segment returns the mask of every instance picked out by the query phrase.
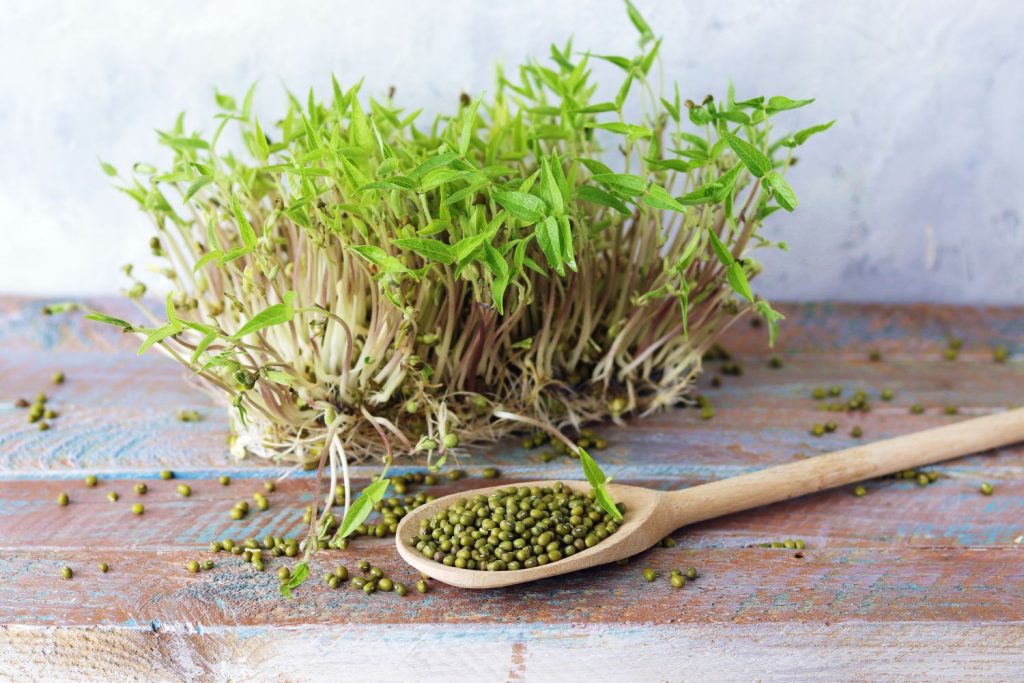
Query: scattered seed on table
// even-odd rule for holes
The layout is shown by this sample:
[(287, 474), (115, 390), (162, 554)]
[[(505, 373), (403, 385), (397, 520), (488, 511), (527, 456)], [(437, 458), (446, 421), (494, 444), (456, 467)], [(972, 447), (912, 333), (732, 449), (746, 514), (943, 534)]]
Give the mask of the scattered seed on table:
[(110, 502), (114, 502), (118, 501), (119, 497), (118, 493), (114, 491), (112, 491), (107, 494), (107, 497)]
[(954, 415), (958, 414), (958, 407), (954, 405), (947, 405), (944, 410), (945, 415)]
[(219, 478), (219, 482), (222, 486), (226, 486), (230, 485), (231, 481), (230, 476), (226, 475), (221, 475)]
[(429, 589), (427, 581), (421, 579), (416, 582), (416, 589), (419, 593), (423, 594), (427, 593)]
[(841, 396), (842, 392), (842, 387), (839, 385), (834, 385), (829, 388), (828, 392), (830, 396), (836, 397)]
[(878, 350), (871, 350), (869, 353), (869, 360), (873, 362), (878, 362), (882, 360), (882, 353)]
[(278, 576), (282, 581), (290, 578), (291, 574), (290, 569), (286, 566), (281, 566), (278, 571)]
[(670, 577), (670, 581), (671, 585), (675, 588), (681, 588), (686, 584), (686, 579), (681, 575), (673, 573)]
[(347, 581), (349, 577), (349, 573), (346, 566), (339, 565), (335, 570), (335, 575), (338, 577), (339, 581)]
[(689, 580), (694, 580), (698, 577), (698, 573), (695, 567), (689, 567), (685, 572), (685, 577)]
[(160, 478), (163, 480), (169, 480), (173, 478), (173, 472), (166, 470), (162, 470), (160, 473)]
[(398, 596), (403, 597), (407, 594), (407, 588), (403, 583), (399, 582), (394, 582), (394, 591)]
[(861, 438), (863, 434), (862, 430), (860, 426), (855, 426), (851, 429), (850, 436), (854, 438)]
[(184, 497), (189, 497), (191, 494), (191, 489), (189, 485), (184, 484), (180, 484), (175, 488), (178, 494)]
[(140, 515), (144, 514), (144, 505), (141, 503), (136, 503), (132, 505), (131, 510), (134, 515)]
[(269, 492), (274, 492), (276, 488), (275, 482), (271, 481), (265, 481), (263, 485), (265, 490)]
[(655, 571), (651, 568), (646, 568), (643, 572), (644, 579), (648, 582), (652, 582), (656, 580), (657, 575)]
[(772, 356), (769, 361), (769, 367), (774, 369), (778, 369), (783, 367), (783, 363), (782, 359), (778, 356)]
[(99, 562), (97, 566), (98, 566), (98, 570), (102, 573), (107, 573), (109, 569), (109, 567), (107, 563), (103, 562)]
[(70, 567), (66, 566), (61, 569), (61, 574), (64, 579), (71, 579), (73, 576), (73, 571)]
[(50, 409), (46, 409), (43, 414), (43, 418), (51, 420), (58, 417), (58, 413), (54, 410)]
[(137, 483), (134, 488), (135, 493), (139, 495), (145, 495), (148, 491), (148, 486), (144, 483)]
[(1009, 356), (1009, 349), (1005, 346), (1001, 345), (993, 349), (993, 358), (994, 362), (999, 363), (1005, 363)]
[(943, 356), (947, 361), (953, 361), (957, 359), (958, 355), (958, 350), (953, 348), (948, 348), (943, 351)]
[(57, 498), (57, 502), (59, 506), (67, 506), (70, 502), (68, 494), (65, 492), (60, 492)]
[(372, 568), (368, 560), (362, 560), (358, 562), (357, 566), (360, 571), (366, 573)]
[(482, 472), (482, 477), (488, 479), (497, 478), (500, 474), (498, 469), (493, 467), (485, 467)]
[(198, 573), (200, 569), (200, 565), (198, 561), (194, 560), (190, 560), (192, 561), (187, 562), (185, 566), (188, 572), (193, 573)]
[(819, 437), (823, 436), (825, 432), (825, 426), (819, 423), (816, 423), (812, 425), (810, 432), (812, 436)]
[(981, 484), (979, 491), (984, 495), (989, 496), (993, 494), (994, 488), (989, 482), (985, 482)]
[(243, 518), (246, 514), (240, 507), (234, 507), (229, 513), (231, 518), (235, 520), (239, 520)]
[(928, 486), (931, 482), (926, 473), (921, 473), (917, 475), (916, 480), (919, 486)]
[(88, 487), (95, 487), (98, 483), (98, 478), (94, 475), (88, 475), (85, 479), (85, 485)]
[(926, 411), (923, 405), (919, 403), (915, 403), (909, 409), (909, 413), (917, 415), (922, 414)]
[(890, 389), (886, 388), (880, 392), (880, 398), (885, 401), (891, 400), (894, 396), (894, 392)]
[(386, 577), (381, 577), (377, 583), (377, 587), (380, 591), (385, 592), (390, 592), (394, 587), (393, 581)]
[(859, 485), (853, 488), (853, 495), (857, 497), (862, 497), (866, 495), (867, 491), (865, 487), (861, 485)]
[(214, 568), (215, 564), (213, 560), (207, 559), (202, 564), (202, 570), (210, 570)]
[(39, 424), (38, 429), (41, 431), (46, 431), (50, 429), (50, 425), (46, 422), (42, 420)]

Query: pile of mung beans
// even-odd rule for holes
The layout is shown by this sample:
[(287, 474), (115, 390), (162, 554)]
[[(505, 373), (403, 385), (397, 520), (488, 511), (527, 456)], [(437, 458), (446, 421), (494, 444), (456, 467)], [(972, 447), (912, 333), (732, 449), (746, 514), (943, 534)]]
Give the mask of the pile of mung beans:
[(557, 561), (597, 544), (618, 530), (618, 523), (595, 502), (592, 492), (579, 494), (558, 481), (551, 487), (511, 487), (499, 489), (486, 496), (479, 494), (460, 500), (429, 518), (421, 521), (419, 533), (411, 539), (411, 545), (426, 557), (447, 566), (475, 570), (499, 571), (527, 569)]

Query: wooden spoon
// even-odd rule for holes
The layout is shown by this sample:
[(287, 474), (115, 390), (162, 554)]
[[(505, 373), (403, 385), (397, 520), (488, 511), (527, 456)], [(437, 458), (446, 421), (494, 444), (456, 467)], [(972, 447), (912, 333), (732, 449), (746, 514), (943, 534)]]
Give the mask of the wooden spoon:
[[(463, 588), (488, 589), (529, 582), (627, 558), (649, 548), (681, 526), (828, 489), (910, 469), (1024, 440), (1024, 407), (868, 444), (673, 492), (665, 492), (611, 483), (607, 488), (614, 500), (627, 506), (623, 522), (615, 533), (591, 548), (547, 565), (512, 571), (488, 571), (453, 568), (422, 556), (409, 541), (419, 530), (420, 520), (431, 516), (462, 498), (513, 486), (551, 486), (555, 481), (536, 481), (482, 488), (442, 497), (411, 511), (399, 524), (396, 537), (399, 554), (415, 568), (440, 581)], [(590, 490), (587, 482), (563, 482), (578, 492)]]

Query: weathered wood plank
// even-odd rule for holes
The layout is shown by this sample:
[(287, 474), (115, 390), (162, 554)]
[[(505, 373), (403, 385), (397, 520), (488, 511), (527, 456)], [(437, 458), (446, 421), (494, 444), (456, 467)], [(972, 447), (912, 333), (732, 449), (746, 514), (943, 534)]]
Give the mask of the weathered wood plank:
[(56, 680), (130, 680), (159, 681), (202, 680), (345, 680), (350, 676), (369, 681), (406, 680), (449, 683), (454, 671), (469, 680), (498, 681), (791, 681), (795, 680), (948, 681), (1003, 681), (1019, 679), (1022, 625), (1014, 623), (822, 623), (797, 622), (777, 624), (728, 624), (590, 625), (581, 623), (544, 625), (530, 623), (505, 626), (447, 624), (343, 625), (298, 629), (277, 627), (179, 629), (139, 627), (120, 630), (94, 628), (71, 631), (54, 627), (0, 626), (0, 676), (25, 681), (45, 670)]
[[(86, 488), (80, 480), (0, 480), (0, 550), (67, 547), (120, 548), (127, 533), (136, 549), (204, 549), (212, 540), (303, 534), (303, 508), (311, 502), (314, 483), (312, 476), (284, 480), (269, 497), (271, 509), (260, 513), (254, 506), (245, 520), (231, 521), (228, 512), (238, 500), (248, 500), (263, 487), (249, 470), (237, 470), (230, 486), (224, 487), (214, 480), (193, 477), (163, 482), (152, 472), (145, 478), (103, 479), (97, 488)], [(801, 538), (815, 547), (971, 546), (1008, 545), (1024, 533), (1024, 480), (1007, 467), (1003, 479), (982, 464), (987, 456), (979, 456), (977, 468), (944, 468), (942, 478), (924, 489), (912, 482), (887, 479), (868, 483), (870, 494), (862, 499), (852, 496), (849, 489), (829, 491), (684, 528), (674, 538), (689, 547), (735, 547), (789, 538)], [(623, 483), (666, 489), (682, 488), (698, 482), (691, 479), (644, 478), (622, 468)], [(473, 475), (454, 484), (418, 489), (439, 496), (475, 488), (484, 481)], [(548, 472), (541, 471), (485, 483), (512, 483), (549, 476)], [(977, 492), (981, 477), (997, 486), (997, 495), (986, 497)], [(190, 484), (193, 495), (184, 499), (174, 491), (180, 481)], [(146, 481), (150, 491), (141, 497), (133, 494), (133, 483)], [(72, 501), (68, 507), (56, 506), (58, 493), (67, 491)], [(131, 514), (130, 506), (141, 501), (147, 510), (141, 518)], [(358, 538), (352, 545), (356, 552), (376, 541)], [(118, 492), (122, 498), (115, 504), (106, 499), (108, 491)], [(567, 466), (564, 478), (579, 477), (574, 466)], [(369, 473), (353, 483), (357, 490), (367, 482)]]
[[(755, 548), (654, 548), (638, 555), (628, 566), (608, 565), (507, 590), (468, 591), (433, 582), (426, 596), (413, 592), (404, 598), (389, 593), (365, 594), (347, 584), (332, 590), (319, 578), (340, 563), (354, 571), (357, 560), (367, 559), (395, 580), (411, 583), (418, 577), (385, 542), (355, 550), (325, 552), (314, 557), (310, 580), (299, 589), (301, 599), (287, 602), (278, 596), (276, 568), (295, 560), (267, 559), (267, 571), (257, 572), (236, 556), (215, 554), (216, 568), (193, 576), (184, 569), (185, 559), (207, 557), (205, 553), (184, 554), (177, 550), (143, 551), (131, 548), (131, 534), (123, 534), (126, 548), (114, 551), (74, 548), (55, 550), (5, 550), (0, 564), (5, 580), (0, 586), (0, 622), (27, 625), (96, 625), (130, 627), (149, 624), (199, 627), (272, 623), (278, 626), (343, 623), (373, 624), (412, 623), (482, 624), (555, 623), (620, 624), (813, 622), (999, 621), (1024, 622), (1024, 550), (1018, 547), (958, 548), (940, 547), (808, 548), (799, 559), (792, 550)], [(681, 589), (673, 589), (666, 578), (673, 567), (698, 566), (701, 576)], [(73, 580), (61, 580), (59, 570), (64, 564), (78, 570)], [(645, 567), (653, 568), (661, 578), (648, 584), (641, 574)], [(98, 561), (109, 562), (110, 572), (103, 575), (95, 568)]]

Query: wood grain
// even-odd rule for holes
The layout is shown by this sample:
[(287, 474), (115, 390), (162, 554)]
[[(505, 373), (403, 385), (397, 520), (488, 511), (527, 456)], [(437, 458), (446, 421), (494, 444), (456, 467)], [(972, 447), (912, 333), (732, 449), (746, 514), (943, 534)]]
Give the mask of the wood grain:
[[(608, 566), (507, 591), (472, 593), (437, 584), (427, 596), (364, 595), (347, 587), (332, 591), (316, 578), (327, 568), (366, 557), (400, 579), (413, 580), (387, 539), (357, 540), (350, 549), (318, 555), (314, 577), (291, 603), (276, 596), (276, 559), (262, 575), (221, 553), (215, 570), (189, 576), (183, 562), (208, 555), (204, 547), (214, 538), (296, 533), (314, 481), (308, 473), (294, 473), (270, 495), (271, 509), (232, 523), (227, 510), (285, 469), (231, 461), (225, 447), (226, 421), (218, 408), (188, 385), (186, 372), (156, 355), (134, 356), (135, 341), (73, 317), (42, 317), (38, 300), (0, 298), (0, 563), (0, 678), (35, 677), (41, 670), (65, 680), (222, 680), (258, 676), (272, 680), (336, 678), (339, 670), (367, 679), (449, 680), (452, 667), (483, 680), (792, 680), (796, 678), (1014, 680), (1024, 667), (1024, 513), (1024, 448), (1002, 448), (935, 467), (942, 477), (928, 488), (892, 478), (868, 483), (869, 496), (855, 499), (847, 489), (825, 492), (694, 525), (673, 535), (678, 547), (649, 549), (626, 566)], [(848, 430), (858, 424), (872, 440), (996, 412), (1024, 401), (1024, 309), (807, 304), (782, 307), (788, 318), (777, 350), (765, 349), (765, 330), (736, 325), (725, 342), (745, 371), (711, 388), (719, 364), (709, 364), (701, 389), (716, 405), (714, 420), (700, 420), (696, 410), (680, 410), (602, 430), (611, 446), (598, 457), (618, 482), (669, 491), (855, 445)], [(435, 487), (438, 495), (477, 486), (480, 467), (498, 465), (505, 481), (579, 477), (575, 461), (540, 462), (538, 455), (508, 442), (482, 447), (460, 461), (471, 478)], [(813, 386), (869, 390), (873, 410), (868, 414), (822, 413), (809, 395)], [(61, 415), (45, 434), (28, 425), (14, 400), (43, 390)], [(663, 576), (671, 567), (698, 566), (702, 578), (674, 592), (663, 578), (649, 585), (638, 576), (649, 565)], [(169, 467), (194, 488), (186, 501), (156, 474)], [(749, 545), (798, 537), (809, 545), (800, 559), (791, 551)], [(130, 515), (135, 481), (149, 483), (144, 517)], [(966, 340), (959, 361), (944, 361), (941, 354), (950, 333)], [(819, 439), (808, 434), (812, 422), (838, 421), (838, 432)], [(991, 362), (991, 347), (1006, 343), (1014, 354), (1004, 366)], [(179, 408), (197, 408), (206, 419), (183, 425), (174, 416)], [(86, 470), (100, 474), (101, 486), (89, 490), (80, 483)], [(353, 468), (361, 484), (377, 467), (369, 463)], [(60, 368), (68, 382), (52, 387), (47, 378)], [(991, 498), (976, 492), (981, 480), (997, 487)], [(891, 403), (876, 399), (885, 385), (897, 392)], [(58, 578), (65, 563), (77, 569), (73, 581)], [(54, 504), (60, 490), (72, 496), (66, 509)], [(926, 415), (907, 414), (915, 401), (928, 407)], [(768, 368), (769, 355), (780, 355), (784, 368)], [(112, 565), (106, 576), (93, 568), (100, 559)], [(942, 415), (944, 405), (958, 405), (960, 416)], [(215, 482), (222, 472), (233, 476), (230, 488)], [(104, 498), (109, 489), (123, 494), (115, 505)], [(878, 348), (883, 362), (869, 362), (867, 352)]]

